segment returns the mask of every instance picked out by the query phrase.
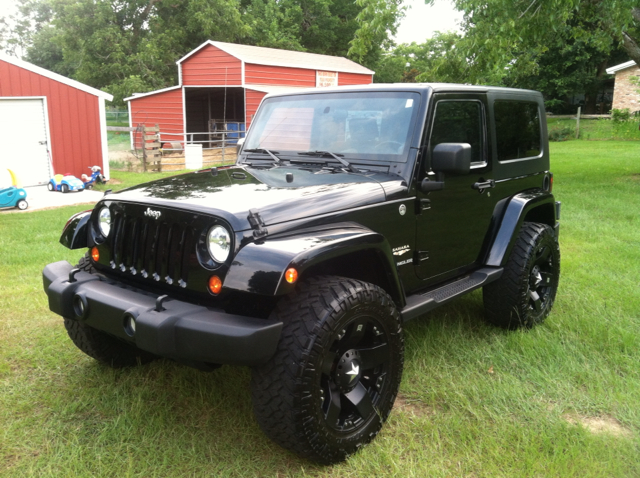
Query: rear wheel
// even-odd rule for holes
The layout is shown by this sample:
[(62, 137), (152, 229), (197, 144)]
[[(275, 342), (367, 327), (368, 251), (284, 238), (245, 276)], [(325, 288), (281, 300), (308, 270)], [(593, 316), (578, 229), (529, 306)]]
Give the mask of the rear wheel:
[(404, 344), (401, 319), (391, 298), (379, 287), (359, 281), (336, 277), (317, 277), (302, 283), (293, 295), (282, 299), (273, 315), (284, 322), (282, 337), (275, 356), (266, 364), (252, 369), (252, 396), (256, 418), (264, 432), (278, 444), (310, 460), (327, 464), (342, 461), (376, 436), (390, 412), (399, 388), (402, 373)]
[(50, 191), (54, 191), (54, 187), (52, 183), (50, 181), (47, 185), (47, 189)]
[[(119, 368), (136, 365), (149, 362), (157, 358), (154, 355), (139, 349), (103, 332), (93, 328), (80, 321), (66, 318), (64, 318), (64, 324), (68, 334), (75, 345), (83, 352), (89, 356), (114, 368)], [(92, 273), (94, 270), (88, 254), (79, 261), (76, 267), (82, 270)]]
[(560, 252), (557, 238), (549, 225), (534, 223), (524, 223), (500, 279), (484, 287), (483, 292), (486, 318), (489, 323), (505, 328), (514, 329), (522, 327), (530, 328), (542, 322), (549, 315), (555, 299), (560, 276)]

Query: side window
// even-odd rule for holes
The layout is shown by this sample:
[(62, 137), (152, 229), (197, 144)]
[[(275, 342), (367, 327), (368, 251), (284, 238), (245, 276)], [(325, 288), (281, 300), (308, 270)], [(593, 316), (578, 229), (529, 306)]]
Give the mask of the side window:
[(505, 161), (526, 158), (531, 158), (539, 156), (541, 152), (541, 128), (538, 104), (534, 102), (497, 100), (494, 105), (494, 111), (497, 143), (496, 145), (498, 161)]
[(472, 165), (481, 165), (485, 163), (484, 144), (484, 116), (482, 103), (474, 100), (440, 100), (436, 105), (435, 115), (430, 138), (430, 150), (440, 143), (467, 143), (471, 145), (472, 151)]

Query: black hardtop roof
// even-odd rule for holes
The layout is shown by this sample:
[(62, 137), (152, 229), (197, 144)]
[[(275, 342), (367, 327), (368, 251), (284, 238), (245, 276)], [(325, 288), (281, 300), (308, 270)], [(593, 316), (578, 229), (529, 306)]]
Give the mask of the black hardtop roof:
[(521, 94), (542, 96), (539, 91), (511, 88), (490, 86), (447, 83), (374, 83), (363, 85), (354, 85), (335, 87), (301, 89), (297, 90), (291, 90), (286, 92), (270, 94), (266, 97), (275, 97), (308, 94), (313, 94), (336, 93), (348, 91), (356, 92), (361, 91), (365, 92), (376, 91), (410, 91), (430, 93), (457, 92), (466, 93), (494, 93), (510, 95)]

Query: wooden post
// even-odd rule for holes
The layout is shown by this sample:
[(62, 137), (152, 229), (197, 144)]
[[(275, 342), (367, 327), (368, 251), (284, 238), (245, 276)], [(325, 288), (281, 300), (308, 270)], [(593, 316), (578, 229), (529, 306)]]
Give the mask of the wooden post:
[(579, 139), (580, 124), (581, 108), (582, 107), (578, 107), (577, 114), (576, 136), (576, 139)]

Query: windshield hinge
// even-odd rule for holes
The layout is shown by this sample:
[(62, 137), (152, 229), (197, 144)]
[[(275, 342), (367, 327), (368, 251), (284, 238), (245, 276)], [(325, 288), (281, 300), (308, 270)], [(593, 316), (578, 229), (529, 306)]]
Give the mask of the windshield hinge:
[(248, 220), (252, 229), (254, 230), (253, 233), (254, 238), (259, 239), (264, 237), (268, 234), (268, 230), (263, 226), (265, 226), (264, 222), (260, 216), (259, 212), (255, 209), (249, 210)]

